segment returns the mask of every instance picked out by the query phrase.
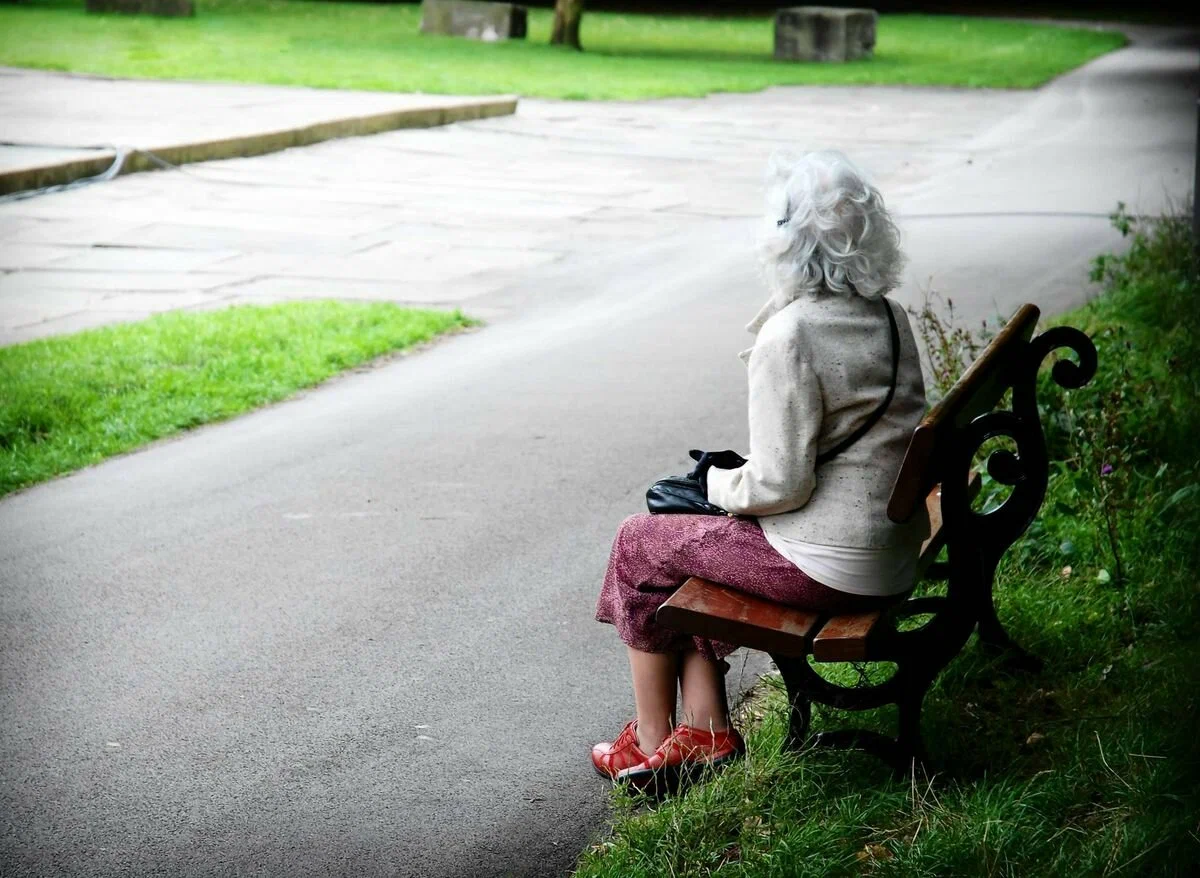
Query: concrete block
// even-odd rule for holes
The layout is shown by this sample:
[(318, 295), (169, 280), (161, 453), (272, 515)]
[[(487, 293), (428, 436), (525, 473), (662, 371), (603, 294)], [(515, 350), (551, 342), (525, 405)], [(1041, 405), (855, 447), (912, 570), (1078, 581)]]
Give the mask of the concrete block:
[(820, 7), (795, 7), (777, 10), (775, 22), (775, 58), (779, 60), (810, 62), (841, 62), (871, 57), (875, 46), (878, 14), (872, 9)]
[(90, 13), (108, 13), (145, 14), (166, 17), (192, 17), (195, 13), (193, 0), (86, 0), (86, 10)]
[(488, 42), (510, 39), (524, 39), (527, 31), (527, 13), (524, 7), (508, 3), (490, 2), (476, 2), (472, 0), (423, 0), (421, 33), (461, 36)]

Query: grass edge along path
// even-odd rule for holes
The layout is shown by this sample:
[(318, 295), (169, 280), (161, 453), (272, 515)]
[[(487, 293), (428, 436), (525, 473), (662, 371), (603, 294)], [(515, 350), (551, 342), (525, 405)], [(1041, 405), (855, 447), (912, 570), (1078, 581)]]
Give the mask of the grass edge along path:
[(82, 0), (27, 0), (15, 5), (0, 4), (0, 64), (128, 78), (180, 79), (445, 94), (517, 94), (532, 97), (602, 100), (702, 96), (716, 92), (751, 92), (778, 85), (908, 85), (950, 87), (1032, 88), (1125, 44), (1123, 34), (1086, 28), (968, 17), (913, 15), (882, 15), (874, 59), (840, 64), (800, 64), (773, 60), (773, 20), (768, 17), (735, 18), (635, 15), (590, 11), (583, 20), (584, 53), (548, 45), (551, 10), (529, 9), (529, 38), (493, 43), (419, 34), (420, 8), (416, 5), (308, 2), (300, 0), (198, 0), (195, 19), (85, 14)]
[[(1200, 315), (1200, 257), (1191, 242), (1190, 221), (1178, 217), (1140, 226), (1119, 215), (1116, 224), (1134, 238), (1128, 255), (1097, 259), (1096, 276), (1107, 288), (1102, 298), (1056, 320), (1083, 328), (1099, 347), (1099, 372), (1088, 388), (1064, 393), (1042, 375), (1041, 395), (1054, 469), (1041, 516), (1002, 562), (997, 589), (1001, 615), (1018, 641), (1046, 660), (1046, 670), (1030, 677), (1005, 673), (973, 644), (942, 674), (926, 701), (924, 726), (935, 773), (897, 780), (866, 754), (818, 752), (781, 755), (787, 705), (778, 680), (769, 678), (746, 708), (750, 756), (715, 779), (657, 807), (616, 793), (613, 831), (583, 854), (577, 878), (706, 875), (1054, 876), (1183, 875), (1200, 859), (1200, 745), (1195, 734), (1200, 660), (1200, 597), (1195, 572), (1200, 562), (1200, 469), (1195, 438), (1200, 432)], [(854, 674), (853, 669), (816, 666), (824, 672)], [(839, 724), (819, 711), (816, 726)]]
[(286, 398), (346, 370), (475, 324), (461, 313), (404, 308), (394, 304), (310, 300), (264, 306), (242, 305), (214, 311), (170, 312), (134, 323), (121, 324), (0, 348), (0, 496), (98, 462), (199, 425), (219, 421)]

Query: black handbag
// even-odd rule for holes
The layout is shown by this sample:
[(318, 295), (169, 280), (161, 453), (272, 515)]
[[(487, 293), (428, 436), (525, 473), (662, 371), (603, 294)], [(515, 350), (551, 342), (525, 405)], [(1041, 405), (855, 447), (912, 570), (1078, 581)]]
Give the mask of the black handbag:
[(665, 478), (657, 481), (647, 490), (646, 499), (649, 512), (655, 514), (694, 514), (732, 516), (733, 514), (709, 502), (698, 479), (686, 475)]
[[(745, 459), (733, 452), (694, 452), (690, 454), (697, 462), (697, 466), (687, 475), (664, 478), (653, 483), (646, 493), (647, 508), (651, 514), (692, 514), (736, 516), (707, 500), (706, 476), (708, 468), (733, 469), (745, 464)], [(816, 463), (818, 467), (838, 456), (860, 439), (882, 418), (893, 399), (897, 384), (900, 349), (898, 326), (891, 307), (885, 297), (882, 302), (889, 321), (892, 356), (892, 370), (890, 387), (883, 401), (860, 427), (833, 448), (817, 456)]]

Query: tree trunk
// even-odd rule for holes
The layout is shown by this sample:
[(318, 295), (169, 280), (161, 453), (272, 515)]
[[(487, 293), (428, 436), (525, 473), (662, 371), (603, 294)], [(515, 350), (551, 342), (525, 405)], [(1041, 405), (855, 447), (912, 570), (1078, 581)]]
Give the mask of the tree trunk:
[(578, 50), (582, 50), (579, 34), (584, 4), (584, 0), (556, 0), (553, 27), (550, 44), (569, 46)]

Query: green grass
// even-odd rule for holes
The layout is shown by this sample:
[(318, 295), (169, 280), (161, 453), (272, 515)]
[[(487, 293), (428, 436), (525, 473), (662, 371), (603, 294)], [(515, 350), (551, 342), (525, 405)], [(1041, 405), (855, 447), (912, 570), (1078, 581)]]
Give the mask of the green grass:
[(495, 44), (418, 34), (419, 7), (409, 5), (325, 3), (294, 0), (197, 0), (197, 18), (176, 20), (84, 13), (82, 0), (29, 0), (0, 7), (0, 64), (128, 77), (214, 80), (360, 89), (462, 94), (516, 93), (531, 96), (583, 99), (629, 99), (668, 96), (699, 96), (718, 91), (746, 92), (784, 84), (897, 84), (1030, 88), (1124, 44), (1120, 34), (973, 18), (891, 15), (882, 17), (874, 60), (835, 65), (779, 63), (772, 60), (773, 28), (769, 18), (698, 18), (586, 13), (583, 25), (584, 54), (548, 45), (550, 11), (530, 10), (529, 39)]
[[(1047, 661), (1046, 671), (1026, 677), (1005, 672), (972, 644), (941, 676), (926, 702), (924, 730), (934, 758), (934, 775), (897, 780), (865, 754), (816, 752), (786, 757), (778, 754), (786, 703), (774, 683), (751, 706), (750, 757), (718, 778), (656, 808), (618, 794), (614, 831), (583, 856), (578, 876), (722, 875), (1025, 876), (1191, 875), (1200, 855), (1200, 745), (1196, 735), (1200, 657), (1200, 549), (1200, 478), (1196, 438), (1200, 431), (1200, 266), (1187, 221), (1174, 218), (1156, 226), (1136, 228), (1130, 254), (1098, 263), (1109, 292), (1063, 320), (1090, 333), (1099, 349), (1100, 372), (1089, 387), (1068, 393), (1042, 383), (1051, 452), (1058, 461), (1040, 520), (1007, 555), (997, 580), (1001, 617), (1018, 640)], [(846, 717), (824, 712), (817, 724), (839, 726)]]
[(172, 312), (143, 321), (0, 348), (0, 495), (80, 468), (192, 427), (223, 419), (284, 398), (344, 370), (470, 324), (461, 313), (404, 309), (392, 304), (308, 301), (266, 306), (241, 306), (213, 312)]

